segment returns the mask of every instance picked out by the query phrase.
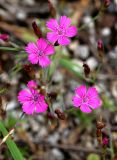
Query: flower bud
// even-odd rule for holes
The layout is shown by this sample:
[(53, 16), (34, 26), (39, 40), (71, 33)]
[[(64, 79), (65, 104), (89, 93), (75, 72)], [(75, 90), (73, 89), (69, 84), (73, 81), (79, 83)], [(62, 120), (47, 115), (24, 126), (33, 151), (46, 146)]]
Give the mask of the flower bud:
[(37, 25), (35, 21), (32, 23), (32, 26), (36, 36), (39, 38), (43, 37), (42, 36), (42, 33), (38, 26)]
[(29, 76), (33, 77), (35, 74), (35, 72), (31, 65), (27, 64), (26, 64), (22, 66), (24, 67), (23, 68), (29, 75)]
[(51, 0), (48, 0), (48, 3), (50, 11), (52, 17), (56, 17), (56, 10), (53, 4), (52, 4)]
[(90, 73), (90, 66), (89, 68), (88, 64), (84, 63), (83, 65), (84, 71), (85, 76), (88, 77)]
[(0, 40), (7, 41), (9, 40), (9, 35), (7, 34), (0, 34)]
[(98, 121), (97, 124), (97, 129), (101, 129), (105, 127), (105, 123), (100, 121)]
[(98, 40), (97, 47), (99, 56), (102, 57), (103, 57), (104, 53), (104, 48), (102, 40), (100, 40), (102, 39)]
[(51, 113), (50, 112), (48, 113), (47, 114), (48, 119), (52, 119), (51, 120), (55, 119), (55, 116)]
[(57, 114), (61, 113), (60, 109), (55, 109), (55, 113)]
[(102, 140), (102, 142), (103, 146), (107, 146), (109, 143), (109, 139), (106, 137), (105, 136)]
[(103, 3), (104, 3), (104, 7), (106, 7), (106, 8), (110, 5), (111, 1), (112, 0), (104, 0)]
[(56, 113), (58, 118), (62, 120), (65, 120), (66, 118), (64, 113), (59, 110), (61, 109), (56, 109), (55, 112)]

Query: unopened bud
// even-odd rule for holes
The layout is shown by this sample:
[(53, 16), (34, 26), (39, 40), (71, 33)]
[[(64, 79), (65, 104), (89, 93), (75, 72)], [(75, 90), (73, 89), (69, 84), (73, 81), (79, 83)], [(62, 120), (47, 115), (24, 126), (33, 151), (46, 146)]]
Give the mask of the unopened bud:
[(100, 57), (103, 57), (104, 53), (104, 48), (102, 40), (100, 40), (102, 39), (98, 40), (97, 49), (98, 49), (98, 53)]
[(65, 120), (66, 118), (64, 113), (59, 110), (61, 109), (56, 109), (55, 112), (56, 113), (58, 118), (62, 120)]
[(104, 7), (108, 7), (110, 5), (111, 1), (112, 0), (103, 0), (104, 6)]
[(60, 109), (55, 109), (55, 113), (57, 114), (61, 113)]
[(86, 77), (88, 77), (90, 73), (90, 66), (89, 68), (88, 64), (84, 63), (83, 65), (84, 69), (84, 73)]
[(51, 0), (48, 0), (48, 3), (50, 11), (52, 17), (56, 17), (56, 10), (53, 4), (52, 4)]
[(0, 40), (7, 41), (9, 40), (9, 35), (7, 34), (0, 34)]
[(109, 143), (109, 139), (106, 137), (105, 136), (102, 140), (102, 142), (103, 146), (107, 146)]
[(55, 118), (54, 114), (53, 114), (49, 112), (50, 113), (47, 113), (48, 120), (49, 119), (55, 119)]
[(101, 129), (105, 127), (105, 123), (101, 121), (98, 121), (97, 124), (97, 129)]
[(43, 37), (42, 36), (42, 33), (38, 26), (37, 25), (35, 21), (32, 23), (32, 26), (36, 36), (39, 38)]
[(34, 76), (35, 72), (31, 65), (27, 64), (23, 65), (23, 68), (31, 77)]
[(65, 120), (66, 118), (64, 113), (60, 113), (56, 115), (58, 116), (58, 118), (62, 120)]

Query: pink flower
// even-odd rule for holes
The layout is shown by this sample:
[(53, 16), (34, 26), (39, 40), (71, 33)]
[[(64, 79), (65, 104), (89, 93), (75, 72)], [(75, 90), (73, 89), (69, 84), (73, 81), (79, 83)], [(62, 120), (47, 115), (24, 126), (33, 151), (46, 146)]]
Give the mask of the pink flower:
[(75, 96), (73, 98), (73, 104), (75, 107), (79, 107), (82, 112), (88, 113), (92, 112), (92, 109), (96, 109), (100, 107), (101, 105), (101, 100), (98, 95), (98, 93), (96, 89), (97, 88), (91, 87), (88, 89), (85, 88), (87, 87), (83, 85), (81, 86), (76, 88), (75, 91)]
[(22, 105), (23, 112), (24, 112), (29, 115), (33, 114), (34, 113), (41, 113), (46, 111), (48, 107), (48, 106), (45, 101), (45, 97), (41, 94), (35, 89), (33, 88), (37, 87), (37, 85), (35, 81), (29, 81), (27, 85), (28, 88), (26, 89), (21, 90), (18, 95), (18, 100)]
[(8, 41), (9, 37), (9, 35), (7, 34), (0, 34), (0, 40), (7, 41)]
[(48, 41), (50, 41), (52, 43), (58, 42), (61, 45), (67, 45), (71, 42), (70, 41), (69, 37), (74, 37), (77, 33), (77, 28), (74, 26), (69, 25), (71, 24), (71, 22), (70, 18), (69, 18), (65, 16), (61, 16), (59, 22), (59, 24), (56, 19), (51, 19), (48, 21), (47, 21), (46, 25), (49, 30), (51, 30), (51, 32), (47, 33), (47, 37)]
[(46, 67), (50, 65), (51, 61), (48, 57), (50, 55), (54, 54), (54, 47), (50, 44), (48, 44), (46, 40), (42, 38), (41, 38), (37, 40), (36, 44), (32, 42), (28, 43), (28, 44), (25, 49), (28, 54), (28, 58), (31, 63), (34, 64), (38, 64), (42, 67)]

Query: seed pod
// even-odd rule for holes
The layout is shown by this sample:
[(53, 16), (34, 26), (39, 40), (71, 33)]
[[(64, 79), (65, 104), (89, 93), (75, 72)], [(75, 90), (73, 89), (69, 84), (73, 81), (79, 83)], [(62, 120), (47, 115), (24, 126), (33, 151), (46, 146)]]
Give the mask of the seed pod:
[(90, 66), (89, 68), (88, 64), (84, 63), (83, 65), (84, 69), (84, 73), (86, 77), (88, 77), (90, 73)]
[(37, 25), (35, 21), (32, 23), (32, 25), (35, 35), (39, 38), (41, 38), (42, 37), (42, 33), (40, 29)]

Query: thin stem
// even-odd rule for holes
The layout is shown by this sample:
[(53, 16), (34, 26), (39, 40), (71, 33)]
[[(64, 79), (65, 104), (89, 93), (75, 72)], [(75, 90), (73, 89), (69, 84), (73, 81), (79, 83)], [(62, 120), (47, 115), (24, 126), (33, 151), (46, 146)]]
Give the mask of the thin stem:
[[(78, 27), (78, 31), (80, 31), (86, 28), (87, 26), (88, 28), (89, 23), (87, 24), (83, 24), (79, 29)], [(100, 11), (99, 14), (94, 17), (93, 17), (92, 21), (94, 22), (96, 20), (100, 17)], [(91, 23), (92, 23), (92, 22), (91, 21)]]
[(22, 49), (20, 48), (7, 47), (0, 47), (0, 50), (11, 51), (20, 51)]

